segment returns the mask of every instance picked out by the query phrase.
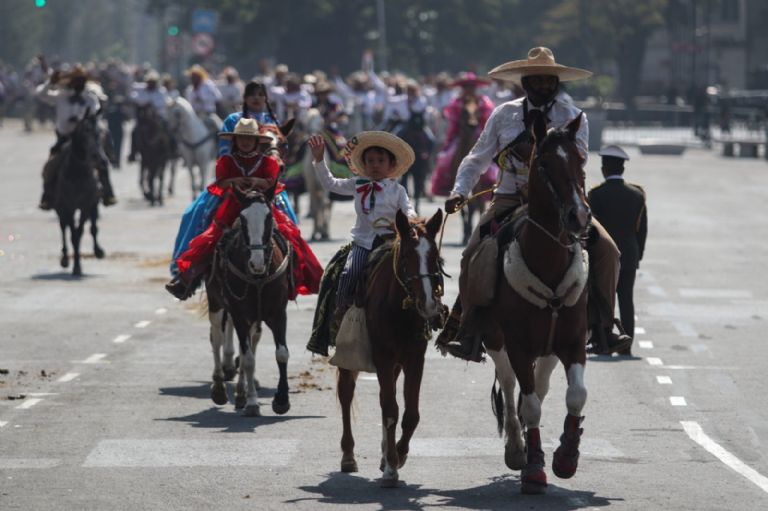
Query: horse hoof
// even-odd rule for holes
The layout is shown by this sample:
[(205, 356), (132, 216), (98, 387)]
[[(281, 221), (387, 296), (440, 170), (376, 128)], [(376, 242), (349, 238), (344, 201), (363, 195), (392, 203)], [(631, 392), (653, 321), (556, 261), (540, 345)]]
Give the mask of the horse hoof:
[(68, 256), (64, 255), (63, 255), (60, 260), (60, 264), (62, 268), (67, 268), (69, 264), (69, 260)]
[(278, 403), (275, 399), (272, 402), (272, 408), (273, 412), (279, 415), (282, 415), (286, 413), (290, 410), (290, 404), (289, 400), (284, 403)]
[(223, 381), (227, 381), (229, 382), (233, 381), (237, 373), (237, 371), (235, 367), (227, 368), (229, 367), (224, 367), (223, 370)]
[(82, 269), (78, 266), (75, 266), (73, 269), (72, 274), (73, 276), (77, 276), (79, 277), (83, 275)]
[(244, 416), (249, 417), (259, 417), (261, 416), (260, 409), (259, 405), (249, 405), (244, 408), (244, 413), (243, 411)]
[(521, 476), (521, 492), (524, 494), (542, 494), (546, 492), (547, 484), (546, 474), (540, 464), (532, 466), (529, 465), (523, 469)]
[(236, 410), (240, 410), (245, 408), (247, 402), (247, 398), (243, 396), (236, 396), (235, 403), (235, 408)]
[(525, 451), (515, 450), (505, 447), (505, 453), (504, 457), (505, 463), (508, 468), (512, 470), (521, 470), (525, 467), (526, 463), (526, 456)]
[(99, 259), (103, 259), (105, 256), (106, 255), (104, 251), (101, 247), (95, 247), (94, 250), (94, 254), (95, 258)]
[(534, 482), (523, 481), (521, 484), (521, 493), (528, 495), (538, 495), (546, 493), (547, 485)]
[(351, 473), (358, 472), (358, 466), (355, 459), (353, 458), (351, 459), (342, 459), (341, 464), (341, 471), (344, 473)]
[(386, 461), (384, 457), (382, 457), (380, 463), (379, 470), (382, 472), (384, 472), (386, 467)]
[(562, 447), (558, 447), (553, 455), (552, 468), (553, 471), (556, 476), (562, 479), (567, 479), (572, 477), (576, 473), (578, 465), (579, 452), (577, 451), (573, 454), (570, 455), (563, 452)]
[(211, 398), (215, 404), (219, 405), (223, 405), (227, 404), (228, 400), (226, 391), (226, 387), (222, 384), (218, 384), (214, 383), (211, 388)]
[(383, 477), (380, 480), (380, 487), (383, 488), (394, 488), (398, 487), (399, 481), (398, 477), (389, 478)]

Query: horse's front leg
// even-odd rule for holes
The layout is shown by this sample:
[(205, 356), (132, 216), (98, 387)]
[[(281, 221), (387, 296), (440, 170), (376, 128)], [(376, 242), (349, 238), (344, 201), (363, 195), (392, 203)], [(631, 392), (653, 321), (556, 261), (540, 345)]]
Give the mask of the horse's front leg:
[[(239, 362), (235, 360), (234, 332), (233, 323), (229, 315), (224, 311), (224, 323), (222, 345), (222, 368), (225, 381), (232, 381), (236, 375)], [(259, 381), (255, 380), (257, 390), (259, 387)]]
[(73, 249), (73, 258), (74, 256), (73, 270), (72, 274), (75, 276), (82, 276), (80, 245), (82, 238), (86, 217), (82, 211), (80, 211), (78, 216), (77, 227), (71, 230), (71, 238)]
[(358, 467), (354, 455), (354, 448), (355, 444), (351, 426), (351, 404), (353, 400), (358, 372), (339, 368), (337, 380), (337, 394), (340, 404), (342, 412), (343, 430), (341, 441), (342, 456), (341, 463), (341, 472), (358, 472)]
[[(585, 355), (579, 360), (578, 353), (575, 360), (563, 360), (566, 372), (568, 383), (566, 394), (566, 403), (568, 412), (564, 422), (564, 431), (560, 438), (560, 444), (554, 453), (552, 467), (554, 474), (561, 478), (571, 478), (575, 473), (578, 466), (580, 440), (583, 430), (580, 426), (584, 418), (581, 414), (587, 398), (587, 391), (584, 381)], [(580, 344), (583, 352), (583, 343)]]
[(174, 195), (174, 188), (175, 178), (176, 172), (177, 158), (173, 158), (168, 162), (170, 163), (169, 168), (169, 178), (167, 192), (169, 197)]
[(525, 494), (540, 494), (545, 492), (547, 487), (547, 480), (544, 468), (545, 464), (540, 432), (541, 402), (535, 391), (535, 381), (533, 365), (533, 361), (518, 351), (515, 357), (510, 357), (513, 369), (517, 375), (521, 390), (520, 414), (526, 427), (525, 437), (526, 443), (526, 463), (521, 472), (521, 492)]
[(534, 371), (535, 391), (540, 401), (543, 402), (549, 390), (551, 375), (557, 364), (559, 358), (555, 355), (548, 355), (550, 356), (542, 357), (537, 359)]
[(249, 338), (250, 342), (247, 343), (247, 350), (244, 354), (241, 350), (240, 364), (242, 368), (241, 373), (241, 378), (245, 378), (245, 384), (247, 389), (246, 404), (244, 411), (245, 416), (255, 417), (261, 415), (258, 400), (258, 393), (255, 382), (255, 356), (256, 348), (261, 338), (262, 330), (260, 321), (256, 321), (250, 326), (249, 333)]
[(213, 304), (209, 296), (209, 313), (210, 333), (209, 337), (212, 349), (214, 364), (214, 368), (212, 376), (211, 399), (218, 405), (225, 405), (228, 401), (225, 382), (226, 378), (225, 372), (222, 367), (221, 353), (226, 334), (226, 313), (223, 308), (216, 311), (213, 310)]
[(290, 410), (289, 389), (287, 374), (287, 365), (289, 358), (289, 352), (286, 341), (286, 328), (287, 318), (285, 308), (282, 308), (269, 318), (266, 322), (272, 332), (276, 347), (275, 356), (279, 371), (279, 380), (276, 393), (272, 402), (272, 409), (278, 416), (286, 413)]
[(401, 468), (405, 464), (409, 450), (410, 441), (420, 420), (419, 407), (420, 388), (422, 380), (424, 363), (424, 353), (422, 352), (419, 356), (415, 356), (404, 366), (404, 412), (402, 422), (402, 435), (396, 446), (399, 461), (398, 468)]
[[(505, 347), (502, 345), (501, 350), (486, 349), (495, 365), (496, 375), (502, 391), (503, 410), (497, 409), (496, 414), (504, 413), (503, 422), (506, 439), (504, 459), (507, 467), (513, 470), (522, 470), (526, 463), (526, 454), (521, 425), (516, 412), (515, 395), (516, 378)], [(501, 424), (499, 430), (501, 434)]]
[(103, 249), (99, 244), (97, 240), (98, 230), (98, 203), (93, 208), (90, 214), (90, 231), (93, 241), (94, 251), (94, 255), (97, 259), (101, 259), (105, 257), (105, 253)]
[(230, 314), (239, 342), (240, 361), (239, 366), (238, 379), (236, 384), (235, 399), (235, 410), (245, 409), (247, 403), (247, 393), (246, 391), (247, 381), (252, 378), (255, 365), (255, 361), (249, 336), (250, 333), (248, 324), (236, 314)]
[(395, 366), (394, 362), (388, 361), (377, 366), (377, 373), (380, 389), (380, 405), (382, 412), (382, 461), (380, 468), (382, 472), (381, 487), (396, 487), (400, 476), (397, 470), (399, 466), (398, 454), (396, 448), (396, 428), (399, 416), (399, 410), (396, 398), (396, 381), (399, 374), (399, 367)]
[(158, 202), (160, 206), (163, 206), (164, 200), (163, 196), (164, 190), (164, 176), (166, 168), (166, 163), (164, 163), (158, 167), (158, 185), (157, 189), (158, 197)]
[(68, 246), (67, 245), (66, 232), (68, 226), (72, 232), (73, 228), (71, 219), (65, 217), (64, 213), (59, 213), (59, 220), (62, 239), (62, 246), (61, 253), (60, 264), (62, 268), (67, 268), (69, 264)]

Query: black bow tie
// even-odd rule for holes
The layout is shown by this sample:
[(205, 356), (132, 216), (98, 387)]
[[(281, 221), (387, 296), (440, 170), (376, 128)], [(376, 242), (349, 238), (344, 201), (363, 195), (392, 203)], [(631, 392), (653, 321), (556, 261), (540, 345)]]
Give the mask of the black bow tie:
[(69, 101), (71, 104), (75, 104), (84, 105), (86, 103), (84, 99), (80, 94), (75, 94), (77, 95), (70, 96)]

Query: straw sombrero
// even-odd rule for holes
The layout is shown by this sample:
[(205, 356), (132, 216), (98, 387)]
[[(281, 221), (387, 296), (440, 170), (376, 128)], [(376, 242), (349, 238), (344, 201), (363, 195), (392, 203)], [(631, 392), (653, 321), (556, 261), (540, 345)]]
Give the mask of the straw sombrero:
[(561, 82), (580, 80), (585, 79), (591, 76), (592, 72), (582, 69), (565, 66), (557, 63), (551, 50), (545, 47), (536, 47), (529, 50), (527, 59), (508, 62), (496, 67), (487, 74), (493, 78), (518, 82), (525, 76), (540, 75), (553, 75), (558, 77)]
[(187, 76), (191, 76), (195, 75), (199, 76), (202, 81), (207, 80), (209, 75), (205, 69), (200, 64), (195, 64), (183, 73)]
[(262, 132), (256, 120), (251, 118), (241, 118), (236, 125), (232, 132), (218, 132), (218, 137), (225, 139), (231, 139), (235, 136), (244, 137), (256, 137), (268, 141), (272, 139)]
[(405, 174), (415, 161), (415, 155), (413, 149), (402, 139), (390, 133), (382, 131), (365, 131), (351, 138), (345, 148), (345, 157), (351, 170), (355, 173), (362, 176), (368, 177), (365, 172), (363, 162), (363, 153), (368, 149), (372, 147), (381, 147), (391, 152), (395, 157), (395, 167), (388, 178), (397, 178)]

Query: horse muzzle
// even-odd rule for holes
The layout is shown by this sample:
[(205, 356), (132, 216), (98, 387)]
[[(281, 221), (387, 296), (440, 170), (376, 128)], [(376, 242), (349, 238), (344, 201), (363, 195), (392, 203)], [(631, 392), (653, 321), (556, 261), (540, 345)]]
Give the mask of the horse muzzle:
[(571, 207), (566, 214), (565, 225), (567, 231), (575, 235), (580, 235), (584, 233), (590, 224), (592, 216), (590, 208), (584, 204), (578, 204)]

